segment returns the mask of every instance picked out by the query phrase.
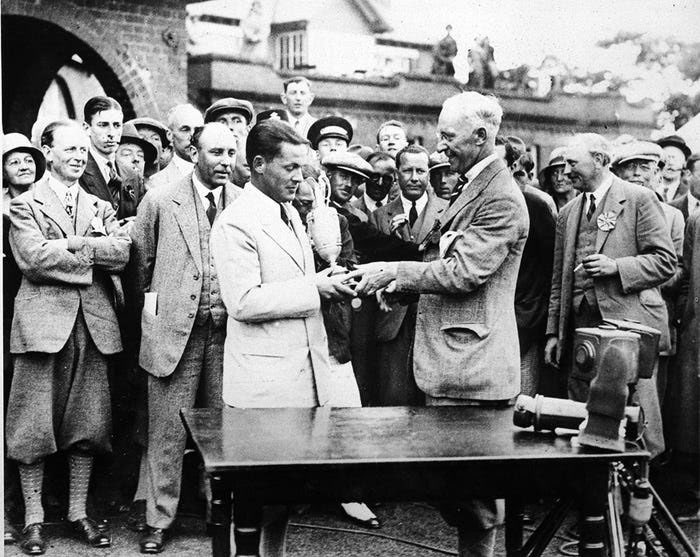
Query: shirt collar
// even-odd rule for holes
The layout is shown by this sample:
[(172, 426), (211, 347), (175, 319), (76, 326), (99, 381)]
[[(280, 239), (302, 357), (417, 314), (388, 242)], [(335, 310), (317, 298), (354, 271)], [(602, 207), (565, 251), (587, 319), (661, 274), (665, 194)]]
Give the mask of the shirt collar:
[(494, 153), (492, 153), (477, 163), (468, 170), (464, 175), (468, 183), (473, 181), (489, 164), (499, 157)]
[(223, 186), (217, 186), (216, 188), (212, 189), (207, 188), (198, 178), (195, 172), (192, 173), (192, 179), (195, 189), (199, 195), (206, 210), (209, 205), (207, 197), (210, 192), (214, 195), (214, 203), (218, 206), (221, 195), (223, 191)]
[[(415, 201), (417, 213), (421, 214), (427, 204), (428, 198), (427, 190), (422, 196)], [(401, 201), (405, 214), (408, 215), (413, 203), (412, 201), (407, 199), (401, 193), (400, 195)]]
[(172, 162), (181, 174), (184, 175), (192, 171), (194, 166), (192, 162), (184, 160), (176, 154), (173, 154)]
[(103, 155), (96, 150), (92, 144), (90, 147), (90, 152), (98, 166), (99, 169), (102, 174), (105, 181), (109, 181), (110, 171), (108, 163), (111, 163), (114, 167), (115, 163), (113, 158), (108, 158)]
[[(593, 192), (587, 192), (592, 193), (597, 205), (599, 206), (600, 202), (603, 198), (613, 183), (613, 178), (610, 174), (597, 189)], [(590, 199), (590, 196), (587, 197)]]
[[(365, 193), (363, 193), (364, 201), (366, 206), (369, 211), (373, 211), (377, 209), (377, 202), (375, 201), (371, 198)], [(388, 200), (388, 196), (386, 196), (381, 200), (382, 206), (386, 205), (386, 204)]]
[(281, 204), (277, 202), (257, 188), (257, 187), (250, 182), (247, 182), (243, 190), (246, 191), (253, 195), (258, 202), (262, 205), (263, 209), (271, 215), (273, 215), (279, 218), (280, 214), (280, 206), (284, 204), (287, 214), (291, 215), (291, 203), (287, 203)]
[(65, 206), (65, 201), (66, 193), (70, 192), (75, 203), (80, 190), (77, 180), (71, 186), (67, 186), (54, 177), (53, 175), (49, 174), (47, 183), (57, 196), (61, 204)]
[(689, 215), (694, 214), (694, 212), (700, 210), (700, 200), (694, 196), (688, 190), (688, 211)]

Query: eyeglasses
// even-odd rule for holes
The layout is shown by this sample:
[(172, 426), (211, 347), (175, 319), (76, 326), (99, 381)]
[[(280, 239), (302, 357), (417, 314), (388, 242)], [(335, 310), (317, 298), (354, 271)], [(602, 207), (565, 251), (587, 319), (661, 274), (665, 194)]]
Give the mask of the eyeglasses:
[(375, 184), (384, 188), (391, 188), (396, 181), (394, 175), (390, 174), (385, 175), (374, 175), (372, 180)]
[(654, 163), (650, 162), (642, 162), (631, 160), (620, 165), (623, 169), (634, 172), (639, 169), (644, 172), (651, 172), (654, 168)]

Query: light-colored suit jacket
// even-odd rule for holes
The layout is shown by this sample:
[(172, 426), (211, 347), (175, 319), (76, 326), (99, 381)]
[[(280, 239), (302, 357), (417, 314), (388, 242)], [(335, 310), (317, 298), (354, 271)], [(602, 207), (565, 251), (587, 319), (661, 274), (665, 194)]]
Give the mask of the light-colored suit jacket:
[[(147, 372), (157, 377), (164, 377), (173, 373), (182, 356), (194, 324), (202, 288), (202, 260), (194, 185), (190, 174), (173, 183), (149, 190), (140, 204), (131, 231), (133, 245), (131, 260), (125, 277), (138, 324), (140, 312), (141, 339), (139, 357), (139, 365)], [(222, 198), (226, 207), (232, 204), (240, 190), (231, 184), (226, 184)], [(144, 294), (148, 292), (157, 294), (157, 310), (155, 314), (144, 309)]]
[(165, 168), (154, 174), (148, 179), (145, 185), (146, 190), (154, 189), (160, 187), (177, 183), (185, 177), (181, 172), (178, 166), (175, 165), (174, 158), (178, 155), (173, 155), (173, 159)]
[(425, 262), (400, 262), (398, 271), (397, 292), (420, 292), (414, 349), (414, 373), (418, 387), (430, 396), (480, 400), (503, 400), (513, 398), (520, 389), (520, 361), (514, 305), (514, 295), (519, 265), (529, 226), (528, 213), (522, 193), (514, 186), (510, 173), (502, 161), (494, 160), (484, 168), (443, 213), (425, 251)]
[[(211, 244), (223, 298), (228, 314), (224, 359), (223, 398), (228, 405), (239, 407), (274, 407), (279, 405), (280, 395), (287, 401), (295, 399), (295, 379), (311, 359), (319, 404), (328, 402), (330, 371), (327, 339), (320, 307), (320, 298), (315, 282), (315, 270), (312, 250), (298, 214), (289, 205), (288, 210), (294, 232), (281, 220), (279, 205), (249, 183), (245, 187), (240, 197), (225, 210), (216, 222), (212, 233)], [(309, 400), (309, 392), (299, 392), (299, 400)]]
[[(129, 258), (130, 240), (127, 234), (120, 228), (111, 205), (84, 191), (77, 195), (75, 228), (56, 195), (45, 179), (35, 185), (34, 189), (15, 198), (10, 205), (10, 244), (17, 263), (23, 275), (21, 285), (16, 298), (11, 335), (11, 353), (37, 352), (55, 353), (61, 350), (71, 333), (78, 311), (82, 308), (84, 318), (92, 339), (100, 353), (112, 354), (123, 350), (116, 314), (112, 304), (113, 294), (108, 274), (122, 271)], [(56, 245), (56, 240), (68, 239), (68, 249)]]
[[(429, 235), (436, 221), (447, 207), (449, 202), (429, 194), (428, 201), (424, 209), (420, 214), (412, 227), (406, 224), (393, 233), (403, 239), (420, 245)], [(388, 312), (379, 312), (376, 319), (375, 331), (378, 342), (386, 342), (395, 339), (404, 321), (408, 306), (397, 303), (391, 305), (392, 311)], [(369, 223), (374, 225), (382, 232), (388, 235), (392, 234), (391, 227), (392, 218), (405, 213), (400, 197), (369, 214)]]
[[(606, 195), (601, 215), (608, 214), (615, 223), (613, 229), (606, 231), (598, 229), (596, 237), (596, 252), (616, 260), (619, 275), (592, 279), (600, 313), (604, 319), (632, 319), (661, 331), (660, 350), (669, 350), (669, 332), (666, 307), (658, 287), (674, 275), (677, 263), (676, 255), (660, 202), (652, 190), (614, 178)], [(571, 335), (570, 325), (573, 300), (573, 275), (576, 241), (585, 196), (578, 196), (561, 209), (557, 222), (552, 283), (549, 307), (547, 334), (558, 336), (560, 354), (566, 354)]]

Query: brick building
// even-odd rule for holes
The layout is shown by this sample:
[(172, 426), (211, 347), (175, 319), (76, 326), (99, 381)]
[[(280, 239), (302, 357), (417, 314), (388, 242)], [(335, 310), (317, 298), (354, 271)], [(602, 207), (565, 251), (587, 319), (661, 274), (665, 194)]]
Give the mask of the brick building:
[(86, 98), (102, 91), (118, 99), (124, 109), (126, 118), (146, 114), (161, 118), (174, 103), (187, 101), (186, 69), (187, 65), (185, 18), (186, 0), (160, 0), (156, 2), (145, 0), (3, 0), (2, 5), (2, 88), (3, 130), (29, 133), (47, 95), (53, 106), (50, 117), (64, 116), (82, 118), (82, 107)]

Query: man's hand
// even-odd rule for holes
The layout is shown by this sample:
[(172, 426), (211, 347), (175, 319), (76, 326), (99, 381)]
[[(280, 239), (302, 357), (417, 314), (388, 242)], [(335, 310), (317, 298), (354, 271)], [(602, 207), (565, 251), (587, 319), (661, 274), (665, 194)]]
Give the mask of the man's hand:
[(549, 365), (557, 368), (559, 367), (560, 353), (558, 337), (553, 335), (551, 335), (547, 338), (544, 350), (544, 359), (545, 363)]
[(333, 274), (333, 269), (329, 268), (316, 273), (316, 284), (320, 297), (325, 300), (341, 300), (355, 297), (356, 294), (351, 285), (354, 281), (350, 280), (350, 275), (346, 273), (338, 274)]
[(616, 261), (605, 255), (601, 254), (593, 254), (584, 258), (582, 262), (584, 270), (592, 277), (599, 277), (612, 276), (618, 274), (618, 267)]
[(348, 275), (348, 279), (360, 279), (355, 289), (356, 295), (373, 295), (379, 290), (386, 287), (397, 278), (398, 262), (375, 262), (362, 265), (357, 265), (355, 270)]
[(405, 214), (401, 213), (402, 214), (395, 215), (392, 219), (390, 225), (390, 230), (392, 233), (398, 230), (400, 227), (408, 224), (408, 218)]

